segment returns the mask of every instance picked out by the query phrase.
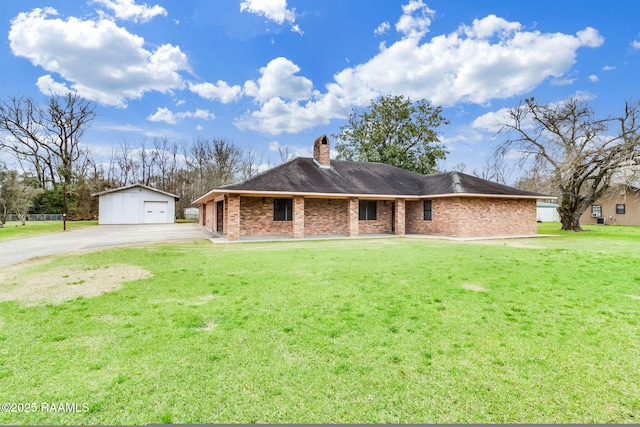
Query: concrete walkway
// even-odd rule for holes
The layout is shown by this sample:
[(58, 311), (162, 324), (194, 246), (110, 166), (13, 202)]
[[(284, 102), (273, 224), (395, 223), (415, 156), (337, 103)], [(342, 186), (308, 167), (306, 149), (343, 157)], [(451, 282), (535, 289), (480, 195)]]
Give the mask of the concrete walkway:
[(416, 239), (457, 241), (459, 242), (478, 241), (500, 240), (511, 239), (525, 239), (543, 237), (558, 237), (555, 235), (537, 234), (529, 235), (506, 235), (484, 236), (475, 236), (463, 237), (440, 235), (407, 234), (403, 235), (396, 235), (387, 233), (383, 234), (364, 234), (354, 237), (349, 237), (345, 235), (306, 235), (302, 238), (298, 239), (294, 239), (290, 235), (282, 236), (241, 236), (238, 240), (230, 241), (223, 235), (219, 233), (213, 233), (209, 240), (215, 244), (227, 244), (257, 242), (279, 242), (286, 241), (295, 242), (315, 240), (332, 240), (377, 239), (408, 238)]
[(0, 242), (0, 266), (8, 265), (26, 260), (33, 257), (59, 254), (76, 251), (155, 242), (182, 240), (201, 240), (208, 239), (213, 235), (196, 224), (190, 223), (186, 224), (157, 224), (135, 225), (102, 225), (27, 238)]

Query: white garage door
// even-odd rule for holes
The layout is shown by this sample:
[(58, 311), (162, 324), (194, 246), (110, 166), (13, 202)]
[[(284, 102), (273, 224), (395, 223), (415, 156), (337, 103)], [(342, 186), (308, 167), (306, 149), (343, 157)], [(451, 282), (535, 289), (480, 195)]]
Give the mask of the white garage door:
[(144, 201), (144, 223), (156, 224), (161, 223), (167, 223), (168, 209), (168, 202), (150, 201)]

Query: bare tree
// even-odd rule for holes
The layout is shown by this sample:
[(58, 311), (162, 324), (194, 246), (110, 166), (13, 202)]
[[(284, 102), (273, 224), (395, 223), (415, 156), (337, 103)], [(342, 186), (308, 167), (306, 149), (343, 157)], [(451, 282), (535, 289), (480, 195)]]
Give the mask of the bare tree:
[(461, 173), (465, 173), (467, 169), (467, 164), (464, 162), (459, 162), (455, 164), (450, 168), (450, 171), (460, 172)]
[(483, 179), (492, 181), (507, 185), (508, 185), (512, 175), (512, 172), (509, 168), (501, 155), (495, 154), (486, 158), (485, 163), (480, 170), (474, 169), (472, 173), (473, 175)]
[(138, 183), (140, 176), (140, 163), (135, 159), (133, 149), (129, 142), (123, 139), (120, 144), (120, 153), (115, 156), (116, 165), (119, 172), (117, 176), (118, 177), (116, 181), (118, 186)]
[(231, 142), (221, 139), (215, 139), (209, 140), (200, 138), (191, 146), (191, 150), (188, 162), (188, 166), (193, 167), (197, 175), (196, 181), (198, 182), (199, 191), (202, 193), (218, 186), (229, 184), (235, 182), (243, 170), (244, 160), (244, 156), (242, 151), (238, 146)]
[(42, 107), (38, 106), (31, 98), (10, 97), (0, 103), (0, 130), (5, 133), (0, 135), (0, 148), (6, 148), (11, 152), (24, 170), (24, 163), (32, 165), (36, 173), (41, 187), (45, 188), (48, 182), (55, 184), (56, 176), (54, 165), (49, 148), (45, 142), (41, 140), (46, 130), (43, 120), (45, 113)]
[(179, 165), (179, 145), (165, 137), (160, 139), (155, 139), (153, 143), (153, 176), (156, 187), (164, 191), (171, 192), (176, 192), (176, 176)]
[(47, 181), (55, 184), (57, 176), (62, 184), (62, 200), (63, 214), (67, 214), (67, 190), (73, 185), (74, 175), (74, 164), (81, 155), (80, 143), (84, 133), (90, 122), (96, 116), (94, 103), (74, 94), (70, 93), (63, 96), (52, 93), (46, 106), (39, 106), (30, 98), (22, 98), (12, 97), (0, 104), (0, 131), (7, 132), (0, 141), (0, 146), (8, 148), (19, 161), (27, 161), (33, 165), (42, 188), (46, 188)]
[(280, 159), (282, 163), (286, 162), (294, 158), (294, 154), (290, 152), (290, 148), (287, 146), (278, 146), (278, 152)]
[(626, 102), (623, 114), (615, 117), (596, 118), (592, 108), (584, 101), (572, 98), (558, 104), (540, 105), (531, 97), (510, 110), (501, 132), (508, 134), (508, 139), (498, 147), (497, 152), (503, 157), (515, 151), (521, 154), (522, 162), (533, 160), (546, 168), (560, 197), (559, 212), (563, 230), (582, 231), (579, 220), (582, 213), (609, 189), (613, 179), (626, 168), (637, 167), (640, 156), (640, 140), (638, 132), (640, 125), (640, 102)]
[(154, 166), (155, 160), (155, 150), (147, 150), (146, 144), (146, 140), (144, 139), (139, 142), (139, 150), (138, 155), (141, 174), (141, 178), (140, 182), (145, 185), (149, 185), (153, 175), (152, 171)]

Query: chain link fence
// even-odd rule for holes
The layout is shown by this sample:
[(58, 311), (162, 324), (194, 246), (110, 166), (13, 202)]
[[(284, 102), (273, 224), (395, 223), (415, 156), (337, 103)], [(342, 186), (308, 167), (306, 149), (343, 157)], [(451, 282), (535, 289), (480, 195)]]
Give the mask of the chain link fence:
[[(27, 221), (62, 221), (63, 218), (62, 214), (28, 214), (27, 217)], [(16, 215), (13, 214), (8, 216), (7, 221), (20, 221), (20, 218)]]

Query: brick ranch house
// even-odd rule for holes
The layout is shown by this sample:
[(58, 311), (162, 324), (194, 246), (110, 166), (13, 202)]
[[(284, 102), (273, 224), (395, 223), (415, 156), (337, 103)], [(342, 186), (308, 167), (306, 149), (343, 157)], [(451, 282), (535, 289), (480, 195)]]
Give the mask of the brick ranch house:
[(199, 206), (201, 224), (208, 230), (220, 232), (231, 241), (250, 236), (288, 236), (295, 238), (318, 235), (339, 235), (351, 237), (369, 234), (410, 234), (456, 236), (491, 236), (532, 235), (537, 233), (536, 201), (550, 196), (521, 190), (461, 173), (453, 172), (430, 175), (422, 175), (385, 164), (330, 159), (330, 144), (326, 135), (315, 140), (313, 150), (314, 158), (297, 158), (280, 165), (246, 181), (214, 189), (192, 202)]

